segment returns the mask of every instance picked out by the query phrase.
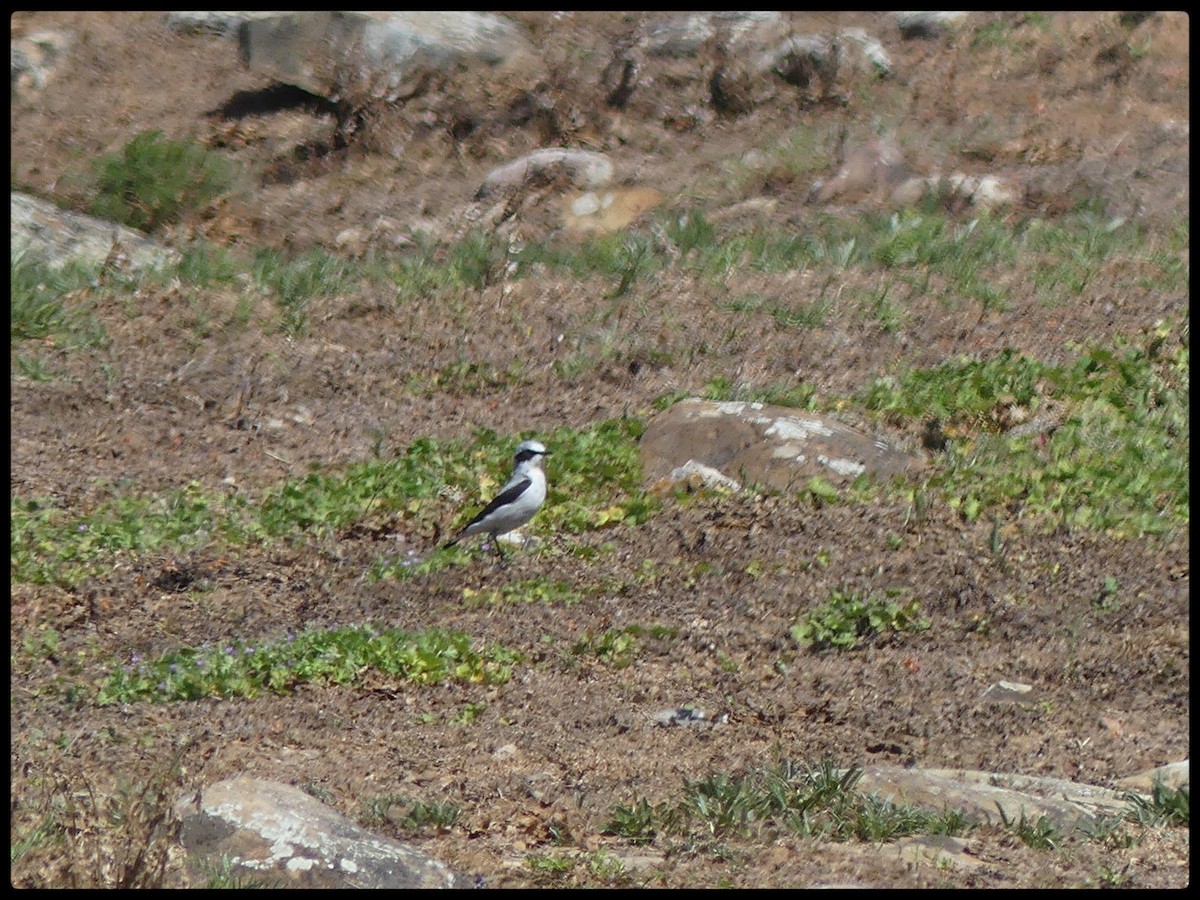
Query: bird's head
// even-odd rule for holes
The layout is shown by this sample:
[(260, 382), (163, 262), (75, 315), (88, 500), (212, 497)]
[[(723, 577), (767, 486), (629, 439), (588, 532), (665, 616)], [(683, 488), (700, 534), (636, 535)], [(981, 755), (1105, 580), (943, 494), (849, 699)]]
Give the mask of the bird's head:
[(550, 453), (543, 444), (535, 440), (527, 440), (519, 444), (516, 450), (514, 459), (517, 466), (537, 460), (539, 462)]

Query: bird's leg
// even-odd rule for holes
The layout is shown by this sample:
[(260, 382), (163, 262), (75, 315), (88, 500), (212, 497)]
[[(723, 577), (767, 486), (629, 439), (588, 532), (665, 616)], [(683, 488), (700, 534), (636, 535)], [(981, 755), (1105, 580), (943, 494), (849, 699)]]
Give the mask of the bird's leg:
[(498, 535), (492, 535), (492, 542), (495, 553), (498, 559), (502, 563), (507, 563), (507, 557), (498, 539)]

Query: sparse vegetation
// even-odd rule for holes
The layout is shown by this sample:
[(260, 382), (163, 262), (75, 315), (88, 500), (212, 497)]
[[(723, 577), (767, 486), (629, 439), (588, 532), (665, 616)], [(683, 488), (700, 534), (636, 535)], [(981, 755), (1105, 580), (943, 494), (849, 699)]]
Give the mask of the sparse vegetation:
[(116, 221), (133, 228), (149, 232), (180, 222), (184, 216), (199, 211), (234, 189), (237, 177), (235, 164), (224, 156), (208, 150), (193, 140), (176, 140), (165, 137), (160, 130), (141, 132), (127, 142), (119, 153), (106, 156), (96, 164), (96, 189), (89, 211), (95, 216)]
[(614, 807), (606, 830), (641, 845), (703, 829), (712, 837), (753, 834), (763, 836), (784, 831), (829, 841), (885, 841), (912, 834), (963, 834), (968, 828), (961, 814), (953, 811), (935, 815), (858, 794), (855, 788), (863, 773), (858, 768), (838, 769), (829, 759), (812, 766), (785, 760), (775, 766), (742, 775), (717, 774), (684, 783), (681, 800), (651, 803), (644, 798)]
[(834, 591), (828, 602), (814, 610), (803, 615), (791, 629), (791, 636), (799, 643), (818, 650), (832, 648), (843, 650), (853, 649), (865, 640), (879, 640), (893, 634), (925, 631), (931, 626), (930, 620), (920, 615), (920, 602), (916, 597), (902, 603), (892, 597), (863, 596), (857, 592), (840, 590)]
[(1177, 788), (1168, 787), (1160, 780), (1155, 782), (1149, 800), (1136, 793), (1128, 795), (1130, 809), (1127, 815), (1128, 820), (1144, 826), (1188, 827), (1190, 823), (1190, 786), (1186, 784)]
[[(97, 267), (12, 256), (10, 536), (11, 880), (15, 887), (279, 888), (282, 881), (226, 858), (183, 870), (171, 812), (177, 800), (236, 773), (279, 780), (491, 888), (1102, 887), (1161, 888), (1188, 884), (1188, 791), (1157, 784), (1089, 820), (1005, 803), (1006, 823), (965, 778), (962, 810), (902, 791), (929, 768), (1109, 783), (1188, 756), (1190, 476), (1189, 36), (1184, 13), (971, 13), (917, 40), (875, 13), (719, 13), (700, 47), (706, 13), (506, 13), (538, 51), (518, 64), (415, 71), (400, 84), (336, 74), (339, 103), (241, 73), (227, 41), (165, 23), (162, 12), (13, 14), (13, 42), (70, 31), (47, 88), (13, 81), (12, 188), (146, 229), (182, 257), (147, 271), (119, 252)], [(739, 491), (645, 479), (641, 438), (657, 412), (684, 397), (781, 405), (834, 417), (926, 458), (919, 474), (891, 483), (804, 473), (780, 490), (703, 455), (724, 441), (677, 442), (678, 452), (724, 469)], [(488, 540), (437, 550), (500, 487), (523, 436), (549, 444), (549, 499), (502, 562)], [(566, 168), (483, 197), (484, 176), (538, 146), (609, 155), (616, 178), (601, 186)], [(949, 190), (957, 174), (997, 177), (1014, 202)], [(894, 188), (940, 172), (943, 188), (908, 204)], [(887, 50), (891, 76), (879, 77), (856, 30)], [(1023, 701), (985, 691), (1000, 678), (1033, 686)]]
[(62, 349), (101, 347), (108, 342), (104, 327), (94, 314), (88, 301), (87, 289), (97, 277), (94, 271), (76, 266), (55, 269), (29, 254), (12, 256), (10, 270), (10, 342), (15, 352), (31, 341), (40, 341)]

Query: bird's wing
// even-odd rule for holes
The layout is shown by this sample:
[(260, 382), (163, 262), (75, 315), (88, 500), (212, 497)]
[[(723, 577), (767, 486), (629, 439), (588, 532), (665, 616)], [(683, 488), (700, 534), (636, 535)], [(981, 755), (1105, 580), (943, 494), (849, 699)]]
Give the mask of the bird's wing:
[(468, 528), (485, 518), (499, 508), (515, 501), (532, 483), (531, 478), (525, 477), (508, 485), (479, 513), (464, 527)]

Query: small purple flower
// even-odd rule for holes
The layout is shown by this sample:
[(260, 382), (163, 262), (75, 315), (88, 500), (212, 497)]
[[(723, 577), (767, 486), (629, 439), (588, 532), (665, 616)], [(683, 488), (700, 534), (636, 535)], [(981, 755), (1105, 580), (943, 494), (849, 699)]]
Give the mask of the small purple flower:
[(169, 665), (169, 669), (172, 673), (177, 672), (179, 667), (177, 663), (172, 663)]
[(76, 530), (80, 533), (84, 533), (89, 530), (89, 526), (86, 524), (80, 524)]
[(131, 664), (135, 666), (139, 665), (141, 661), (141, 656), (135, 651), (131, 656)]
[(235, 646), (229, 645), (224, 650), (225, 654), (231, 656), (235, 656), (237, 652)]
[(202, 658), (197, 660), (196, 664), (198, 669), (202, 670), (206, 668), (207, 664), (207, 660)]

